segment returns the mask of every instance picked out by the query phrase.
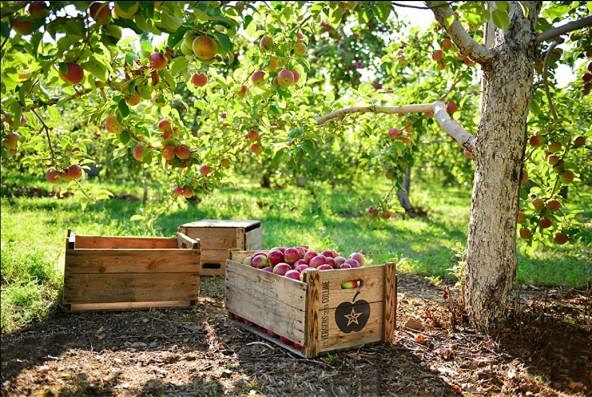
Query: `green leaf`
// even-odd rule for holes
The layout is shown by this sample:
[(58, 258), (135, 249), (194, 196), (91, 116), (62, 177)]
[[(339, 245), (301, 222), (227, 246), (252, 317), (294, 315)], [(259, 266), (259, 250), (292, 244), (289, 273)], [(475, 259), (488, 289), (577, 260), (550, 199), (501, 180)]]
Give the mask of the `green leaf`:
[(140, 222), (145, 220), (145, 217), (137, 214), (130, 217), (130, 221), (135, 222)]
[(169, 47), (173, 47), (177, 44), (183, 39), (184, 35), (188, 30), (188, 26), (182, 26), (182, 27), (178, 29), (174, 32), (170, 34), (167, 40), (167, 46)]
[(174, 58), (170, 65), (169, 70), (172, 76), (177, 76), (186, 71), (188, 66), (188, 62), (186, 57), (182, 56), (180, 57)]
[(212, 34), (214, 38), (218, 45), (218, 48), (224, 53), (228, 53), (232, 51), (232, 44), (229, 38), (224, 34), (219, 32), (213, 31)]
[(509, 23), (510, 23), (508, 14), (501, 10), (497, 9), (492, 11), (492, 17), (495, 25), (499, 28), (503, 30), (507, 30), (509, 27)]
[(124, 130), (119, 135), (119, 139), (121, 143), (126, 144), (131, 140), (131, 136), (129, 132), (130, 131)]
[(275, 169), (279, 167), (280, 165), (284, 160), (286, 156), (286, 149), (287, 148), (283, 147), (276, 151), (271, 161), (271, 168)]
[(122, 117), (123, 118), (127, 117), (129, 115), (130, 111), (128, 106), (124, 98), (122, 96), (118, 103), (118, 110)]
[(87, 70), (97, 78), (102, 81), (107, 81), (108, 69), (104, 62), (99, 58), (94, 55), (92, 55), (87, 62), (82, 65), (85, 70)]

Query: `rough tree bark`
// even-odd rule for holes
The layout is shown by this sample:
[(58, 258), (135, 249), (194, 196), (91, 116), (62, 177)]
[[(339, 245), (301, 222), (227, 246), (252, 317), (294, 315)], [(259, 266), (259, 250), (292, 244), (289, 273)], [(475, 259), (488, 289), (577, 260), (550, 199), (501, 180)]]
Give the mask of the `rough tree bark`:
[[(465, 271), (464, 298), (467, 311), (472, 324), (483, 330), (493, 331), (505, 317), (509, 293), (512, 288), (517, 264), (516, 251), (516, 216), (519, 206), (519, 187), (522, 163), (527, 138), (526, 125), (532, 93), (535, 53), (535, 25), (541, 3), (527, 2), (530, 10), (528, 16), (524, 16), (521, 8), (515, 1), (510, 4), (510, 26), (507, 31), (497, 30), (492, 50), (493, 56), (483, 56), (491, 49), (479, 47), (479, 56), (483, 74), (483, 90), (481, 100), (481, 119), (479, 124), (475, 152), (476, 163), (467, 244), (467, 265)], [(434, 10), (435, 18), (444, 26), (445, 10)]]
[(401, 187), (397, 192), (397, 196), (401, 207), (405, 210), (406, 214), (415, 214), (415, 209), (411, 203), (409, 197), (410, 186), (411, 176), (411, 167), (406, 167), (399, 170), (403, 172), (403, 181)]

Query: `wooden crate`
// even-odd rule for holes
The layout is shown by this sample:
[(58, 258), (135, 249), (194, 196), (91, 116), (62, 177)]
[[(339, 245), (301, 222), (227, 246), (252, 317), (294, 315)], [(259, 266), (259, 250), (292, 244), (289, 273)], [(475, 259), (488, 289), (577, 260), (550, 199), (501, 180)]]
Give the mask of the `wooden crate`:
[(191, 238), (199, 239), (201, 246), (201, 276), (224, 276), (225, 272), (226, 263), (229, 253), (228, 249), (253, 250), (257, 250), (262, 248), (262, 233), (260, 221), (256, 220), (237, 221), (233, 220), (199, 220), (201, 221), (192, 222), (181, 225), (177, 230)]
[(72, 231), (68, 231), (65, 262), (63, 303), (66, 309), (73, 311), (96, 310), (113, 310), (167, 307), (191, 307), (197, 302), (199, 291), (200, 246), (198, 240), (192, 239), (181, 233), (172, 238), (88, 236), (75, 235)]
[[(227, 264), (226, 275), (226, 307), (232, 318), (238, 317), (254, 324), (237, 323), (256, 334), (301, 356), (309, 358), (337, 350), (349, 349), (376, 342), (392, 341), (394, 337), (396, 302), (396, 268), (394, 263), (343, 270), (315, 271), (306, 271), (304, 283), (256, 269), (240, 262), (251, 252), (232, 250)], [(354, 289), (342, 289), (342, 283), (349, 280), (361, 280), (361, 286)], [(268, 335), (264, 330), (269, 330), (290, 340), (293, 344), (284, 343), (277, 337)]]

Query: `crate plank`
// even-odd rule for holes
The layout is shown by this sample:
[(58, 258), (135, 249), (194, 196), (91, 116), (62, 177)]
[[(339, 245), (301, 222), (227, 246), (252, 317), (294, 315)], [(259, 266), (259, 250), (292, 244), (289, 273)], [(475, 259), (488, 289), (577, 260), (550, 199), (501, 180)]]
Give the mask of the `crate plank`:
[(244, 324), (244, 323), (236, 320), (232, 320), (233, 324), (251, 332), (262, 338), (275, 344), (301, 357), (305, 357), (303, 351), (297, 349), (293, 346), (288, 345), (284, 343), (277, 337), (271, 336), (257, 328), (256, 326)]
[(129, 302), (197, 300), (199, 289), (199, 273), (160, 273), (156, 275), (148, 273), (113, 273), (109, 274), (66, 274), (65, 279), (63, 303), (96, 303)]
[(195, 305), (195, 301), (148, 301), (146, 302), (124, 302), (102, 303), (89, 303), (67, 304), (67, 309), (72, 312), (83, 311), (101, 311), (120, 310), (139, 309), (162, 308), (189, 308)]
[(204, 253), (212, 249), (219, 250), (233, 248), (244, 248), (241, 246), (237, 246), (236, 235), (235, 229), (211, 228), (184, 228), (183, 233), (191, 238), (196, 238), (200, 240), (200, 243)]
[(182, 273), (199, 271), (199, 251), (195, 250), (167, 249), (76, 249), (66, 251), (66, 266), (68, 274), (91, 273), (122, 273), (129, 272), (134, 273), (145, 272), (160, 273), (164, 272), (171, 273), (177, 272)]
[(201, 259), (202, 263), (210, 262), (217, 263), (226, 262), (228, 255), (228, 249), (206, 249), (202, 251)]
[(384, 301), (385, 302), (384, 309), (384, 340), (391, 341), (395, 339), (396, 320), (396, 312), (397, 302), (396, 298), (397, 294), (397, 288), (396, 265), (395, 263), (390, 262), (385, 265), (384, 292), (385, 292)]
[(231, 261), (227, 262), (226, 290), (239, 289), (248, 294), (254, 297), (265, 297), (265, 300), (269, 300), (280, 305), (287, 305), (301, 311), (306, 309), (304, 299), (306, 295), (307, 287), (305, 283), (296, 281), (270, 273), (266, 272)]
[(131, 236), (121, 237), (99, 236), (87, 236), (75, 235), (75, 248), (93, 248), (97, 249), (106, 248), (104, 249), (126, 248), (130, 249), (135, 248), (177, 248), (177, 238), (151, 237), (135, 237)]
[[(322, 271), (319, 276), (321, 285), (328, 299), (327, 303), (329, 308), (334, 308), (344, 301), (351, 301), (355, 294), (358, 299), (363, 299), (369, 302), (375, 302), (384, 300), (384, 266), (369, 266), (355, 269)], [(362, 280), (362, 286), (354, 289), (342, 289), (340, 284), (349, 280)]]
[(243, 228), (247, 231), (256, 228), (260, 227), (260, 220), (219, 220), (206, 219), (202, 220), (186, 223), (180, 227), (195, 228), (199, 227), (204, 228)]
[(320, 323), (319, 315), (319, 311), (321, 300), (321, 288), (319, 271), (314, 270), (305, 274), (305, 280), (307, 285), (306, 302), (305, 300), (306, 310), (306, 316), (305, 321), (306, 329), (305, 342), (303, 348), (305, 357), (313, 357), (317, 354), (318, 348), (319, 327)]
[(262, 240), (263, 242), (262, 233), (262, 227), (257, 228), (246, 232), (246, 240), (244, 248), (246, 250), (257, 250), (262, 249)]
[(336, 309), (329, 309), (325, 314), (321, 308), (319, 316), (321, 319), (326, 315), (330, 321), (327, 322), (328, 328), (324, 331), (321, 324), (321, 332), (319, 333), (318, 348), (317, 353), (327, 352), (332, 350), (349, 348), (383, 340), (383, 302), (369, 303), (370, 309), (370, 315), (366, 324), (360, 331), (354, 331), (347, 333), (340, 330), (335, 320), (335, 315)]

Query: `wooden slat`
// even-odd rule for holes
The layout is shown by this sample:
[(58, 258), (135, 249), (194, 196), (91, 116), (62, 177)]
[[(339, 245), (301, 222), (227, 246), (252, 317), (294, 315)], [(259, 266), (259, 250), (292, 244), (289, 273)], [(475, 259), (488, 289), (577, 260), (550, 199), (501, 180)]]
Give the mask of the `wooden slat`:
[(68, 310), (73, 312), (80, 311), (99, 311), (122, 310), (138, 309), (161, 308), (189, 308), (195, 305), (195, 301), (150, 301), (146, 302), (126, 302), (104, 303), (67, 304)]
[(126, 249), (137, 248), (177, 248), (177, 238), (146, 237), (139, 237), (129, 236), (123, 237), (101, 236), (86, 236), (76, 235), (76, 249), (83, 248), (93, 248), (98, 249), (121, 248)]
[(260, 300), (263, 295), (269, 300), (281, 305), (286, 304), (304, 312), (306, 306), (304, 301), (306, 296), (307, 286), (305, 283), (295, 281), (287, 278), (263, 271), (235, 262), (227, 263), (226, 290), (235, 288), (240, 289), (246, 293), (251, 295), (253, 300)]
[(244, 228), (237, 228), (236, 230), (235, 228), (236, 240), (236, 248), (245, 249), (246, 247), (246, 236)]
[(391, 341), (395, 339), (396, 320), (397, 288), (396, 265), (395, 263), (389, 262), (384, 267), (384, 323), (384, 328), (383, 341)]
[(69, 228), (67, 234), (66, 249), (73, 249), (75, 248), (76, 240), (76, 236), (74, 232), (71, 230)]
[[(357, 294), (357, 299), (363, 299), (369, 302), (374, 302), (383, 301), (384, 297), (384, 266), (369, 266), (353, 269), (337, 270), (321, 271), (319, 276), (321, 285), (328, 299), (327, 303), (329, 308), (334, 308), (345, 301), (351, 301), (353, 297)], [(353, 289), (342, 289), (340, 284), (349, 280), (362, 280), (361, 287)]]
[(150, 272), (154, 273), (169, 272), (185, 273), (190, 272), (198, 272), (200, 268), (200, 257), (199, 250), (171, 249), (76, 249), (66, 251), (65, 269), (67, 274), (90, 273), (122, 273), (129, 272), (133, 273)]
[(321, 294), (319, 271), (313, 270), (305, 274), (305, 280), (307, 285), (306, 296), (305, 336), (304, 349), (303, 353), (305, 357), (312, 357), (316, 356), (318, 349), (319, 328), (320, 322), (319, 313)]
[(238, 228), (251, 229), (249, 228), (260, 226), (260, 220), (217, 220), (205, 219), (202, 220), (186, 223), (180, 227), (187, 228), (198, 228), (196, 227), (205, 228)]
[(63, 302), (71, 304), (80, 303), (140, 302), (153, 301), (167, 301), (196, 300), (199, 292), (199, 273), (160, 273), (156, 274), (138, 273), (123, 273), (121, 274), (69, 274), (65, 276)]
[(244, 248), (247, 250), (258, 250), (262, 249), (262, 227), (258, 227), (254, 229), (246, 232), (246, 243)]
[(224, 276), (225, 274), (226, 265), (225, 262), (215, 263), (203, 263), (202, 261), (200, 272), (200, 277), (211, 277)]
[(201, 261), (205, 263), (206, 262), (211, 262), (216, 263), (225, 261), (228, 257), (228, 249), (205, 249), (205, 248), (201, 250)]
[(236, 239), (236, 234), (235, 229), (230, 228), (226, 229), (222, 228), (199, 228), (185, 227), (185, 234), (191, 238), (198, 239), (200, 240), (200, 245), (203, 252), (212, 249), (217, 249), (217, 250), (233, 248), (239, 248)]
[(229, 260), (226, 271), (226, 297), (225, 301), (227, 310), (248, 320), (297, 342), (303, 343), (304, 337), (304, 325), (305, 307), (304, 296), (306, 292), (306, 284), (255, 269)]
[[(242, 261), (245, 257), (250, 256), (254, 254), (260, 250), (247, 250), (233, 249), (229, 249), (228, 252), (228, 258), (237, 262), (242, 262)], [(265, 251), (260, 251), (263, 252)]]
[(189, 248), (195, 250), (199, 250), (200, 246), (200, 242), (199, 239), (193, 239), (189, 237), (183, 233), (178, 232), (177, 235), (177, 247), (180, 248)]
[(341, 349), (351, 348), (357, 346), (361, 346), (368, 343), (378, 342), (383, 340), (383, 302), (370, 303), (370, 315), (368, 320), (363, 329), (357, 332), (344, 333), (338, 327), (335, 321), (335, 309), (329, 309), (327, 313), (323, 313), (321, 308), (320, 317), (328, 316), (328, 333), (320, 331), (317, 353), (326, 352)]

